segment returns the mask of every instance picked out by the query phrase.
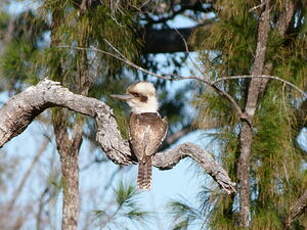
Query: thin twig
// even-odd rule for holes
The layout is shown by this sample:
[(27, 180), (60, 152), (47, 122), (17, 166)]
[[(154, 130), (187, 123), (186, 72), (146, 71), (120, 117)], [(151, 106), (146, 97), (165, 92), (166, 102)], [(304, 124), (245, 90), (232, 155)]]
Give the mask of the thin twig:
[(110, 52), (98, 49), (94, 47), (88, 47), (90, 48), (83, 47), (63, 45), (57, 46), (57, 48), (67, 48), (79, 50), (90, 50), (105, 54), (113, 57), (140, 71), (158, 78), (166, 80), (195, 80), (200, 81), (212, 88), (220, 95), (227, 99), (233, 106), (236, 110), (237, 114), (240, 118), (247, 119), (241, 108), (231, 95), (216, 86), (218, 82), (232, 79), (253, 78), (260, 78), (273, 79), (284, 83), (292, 87), (298, 91), (304, 96), (306, 96), (303, 90), (300, 89), (292, 83), (278, 77), (274, 76), (265, 75), (255, 76), (248, 75), (236, 76), (222, 77), (217, 80), (213, 81), (207, 80), (202, 77), (196, 76), (189, 76), (187, 77), (179, 75), (173, 74), (158, 74), (148, 70), (132, 62), (127, 58), (116, 48), (109, 42), (106, 39), (105, 41), (117, 54), (117, 55)]
[[(174, 29), (176, 32), (180, 37), (184, 43), (186, 52), (189, 53), (190, 53), (190, 50), (189, 50), (187, 42), (183, 35), (181, 34), (177, 28)], [(198, 66), (200, 65), (197, 65), (193, 59), (189, 56), (189, 58), (194, 67), (201, 73), (203, 73), (203, 70)]]
[[(300, 92), (303, 96), (306, 96), (306, 93), (302, 90), (290, 82), (276, 76), (266, 75), (261, 75), (257, 76), (247, 75), (236, 76), (222, 77), (217, 80), (214, 81), (206, 80), (205, 81), (203, 77), (196, 76), (192, 76), (186, 77), (180, 75), (173, 74), (169, 74), (164, 76), (172, 76), (178, 78), (176, 79), (170, 79), (173, 80), (192, 79), (201, 81), (206, 84), (210, 86), (214, 85), (218, 82), (233, 79), (254, 78), (261, 78), (272, 79), (283, 82), (284, 83)], [(144, 72), (145, 69), (145, 73), (158, 77), (163, 78), (163, 75), (156, 74), (141, 67), (135, 64), (130, 61), (116, 48), (108, 41), (105, 38), (105, 40), (110, 47), (119, 55), (123, 58), (126, 63), (130, 65), (133, 64), (133, 67), (139, 69)], [(179, 35), (182, 39), (185, 45), (186, 52), (189, 52), (188, 46), (186, 41), (182, 34), (176, 29), (175, 30)], [(196, 64), (197, 63), (193, 63), (195, 66), (199, 68)]]
[(266, 75), (260, 75), (256, 76), (250, 75), (238, 75), (240, 76), (236, 76), (222, 77), (212, 82), (213, 85), (215, 85), (219, 82), (229, 80), (239, 79), (250, 78), (260, 78), (276, 80), (281, 82), (295, 89), (299, 92), (305, 97), (307, 96), (307, 94), (302, 90), (298, 87), (292, 83), (288, 81), (283, 79), (276, 76)]
[(121, 56), (119, 57), (122, 57), (124, 59), (128, 59), (116, 48), (106, 39), (104, 39), (105, 42), (119, 55)]
[(290, 209), (288, 215), (285, 219), (285, 228), (286, 230), (290, 229), (292, 222), (300, 216), (305, 213), (306, 213), (307, 207), (307, 189), (305, 189), (305, 190), (301, 196), (290, 206)]
[[(214, 89), (217, 93), (224, 97), (230, 102), (231, 102), (236, 110), (239, 117), (243, 117), (243, 113), (240, 107), (231, 95), (224, 91), (220, 89), (209, 81), (197, 76), (192, 76), (186, 77), (174, 74), (165, 74), (163, 75), (155, 73), (143, 68), (143, 67), (137, 65), (126, 58), (123, 58), (112, 53), (92, 47), (88, 48), (74, 46), (60, 45), (62, 46), (57, 46), (57, 48), (68, 48), (80, 50), (90, 50), (109, 55), (121, 61), (122, 61), (128, 65), (145, 73), (161, 79), (168, 80), (196, 80), (200, 81)], [(119, 51), (114, 47), (112, 48), (118, 53)]]
[(251, 8), (250, 8), (248, 12), (251, 12), (255, 10), (264, 6), (265, 4), (265, 2), (262, 2), (262, 3)]

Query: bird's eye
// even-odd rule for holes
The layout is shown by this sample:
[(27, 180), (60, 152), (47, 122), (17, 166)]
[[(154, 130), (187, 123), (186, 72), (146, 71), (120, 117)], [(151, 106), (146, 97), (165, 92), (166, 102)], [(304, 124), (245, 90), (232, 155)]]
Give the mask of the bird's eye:
[(140, 94), (133, 92), (131, 94), (136, 97), (140, 97)]

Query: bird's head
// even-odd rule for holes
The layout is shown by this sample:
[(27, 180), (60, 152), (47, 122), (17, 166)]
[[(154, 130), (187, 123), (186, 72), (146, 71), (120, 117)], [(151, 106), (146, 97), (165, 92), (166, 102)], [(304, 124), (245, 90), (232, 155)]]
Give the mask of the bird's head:
[(138, 113), (157, 112), (158, 110), (158, 101), (156, 95), (156, 91), (152, 83), (144, 81), (143, 81), (130, 85), (127, 89), (126, 94), (122, 95), (111, 95), (111, 97), (125, 101), (131, 108), (133, 113)]

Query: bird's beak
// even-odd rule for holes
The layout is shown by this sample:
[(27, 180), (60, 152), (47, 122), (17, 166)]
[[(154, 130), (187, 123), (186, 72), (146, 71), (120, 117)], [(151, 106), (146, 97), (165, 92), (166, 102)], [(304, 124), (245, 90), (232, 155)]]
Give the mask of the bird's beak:
[(128, 94), (120, 95), (116, 95), (112, 94), (114, 95), (110, 95), (111, 97), (117, 99), (125, 101), (130, 100), (128, 99), (133, 99), (134, 97), (133, 96)]

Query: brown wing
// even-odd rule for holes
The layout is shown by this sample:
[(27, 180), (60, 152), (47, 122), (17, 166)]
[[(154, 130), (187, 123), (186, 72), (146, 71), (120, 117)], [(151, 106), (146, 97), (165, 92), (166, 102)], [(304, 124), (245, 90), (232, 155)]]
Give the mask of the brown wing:
[(130, 117), (130, 123), (129, 121), (130, 131), (130, 140), (134, 154), (135, 154), (139, 161), (146, 161), (147, 157), (145, 157), (155, 154), (165, 137), (167, 132), (167, 124), (166, 120), (162, 119), (158, 113), (146, 113), (138, 114), (132, 113)]

